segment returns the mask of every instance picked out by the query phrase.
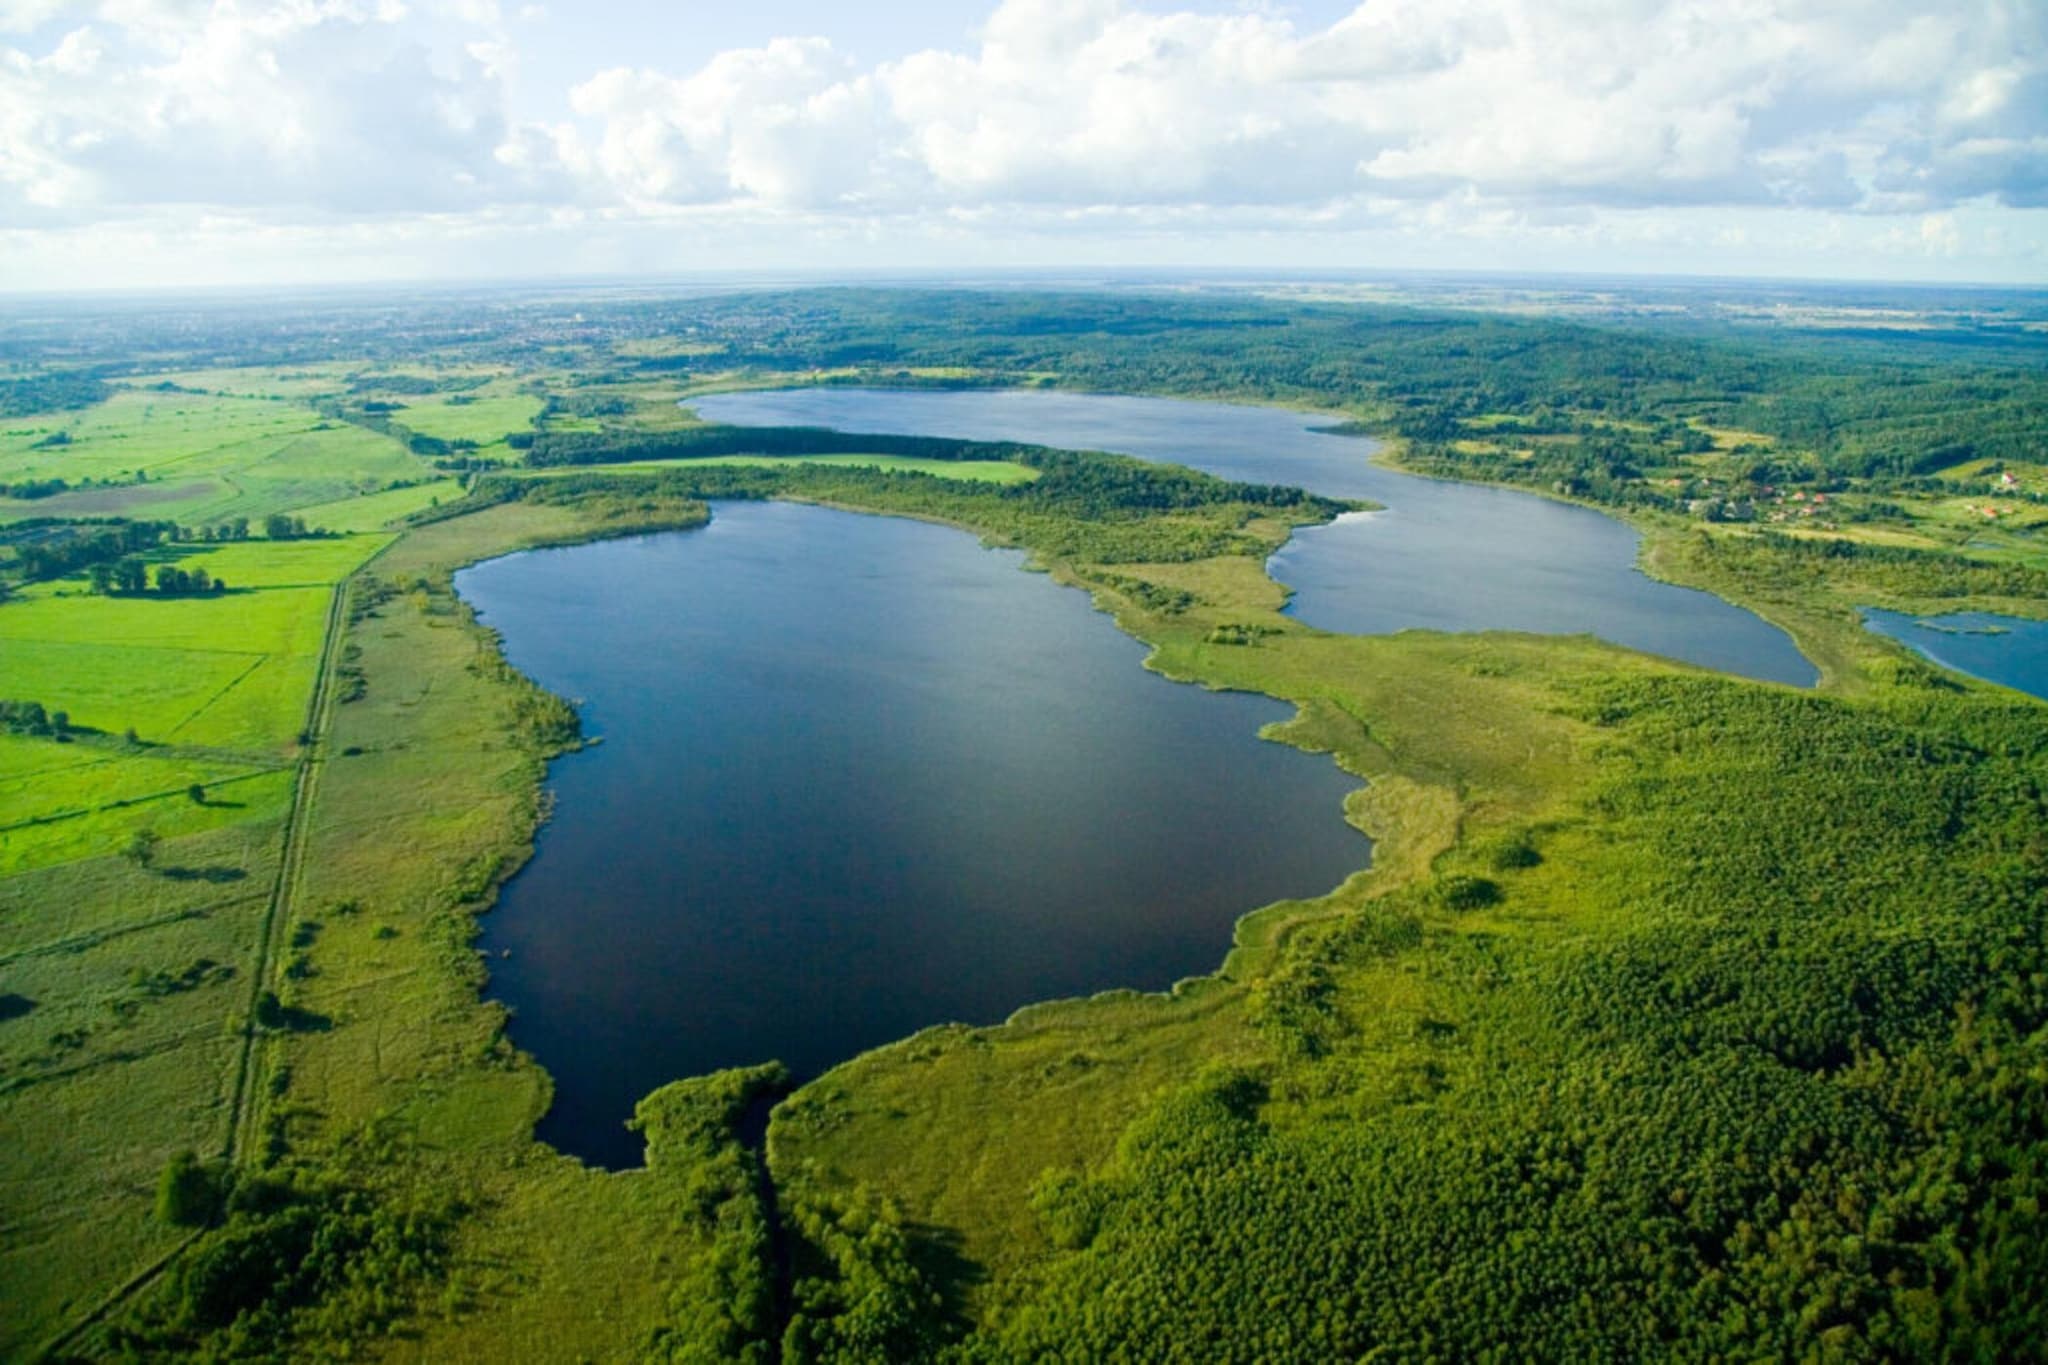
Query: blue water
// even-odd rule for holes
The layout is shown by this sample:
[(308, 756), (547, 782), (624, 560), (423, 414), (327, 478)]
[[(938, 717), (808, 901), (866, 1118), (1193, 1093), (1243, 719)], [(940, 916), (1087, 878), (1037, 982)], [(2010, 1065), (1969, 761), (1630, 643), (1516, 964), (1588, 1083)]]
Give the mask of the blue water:
[(1271, 572), (1296, 591), (1290, 610), (1307, 623), (1344, 633), (1389, 633), (1413, 626), (1453, 632), (1502, 629), (1554, 634), (1590, 633), (1617, 644), (1747, 677), (1809, 687), (1819, 675), (1783, 631), (1711, 594), (1654, 581), (1635, 568), (1639, 537), (1624, 524), (1597, 512), (1515, 491), (1422, 478), (1371, 465), (1376, 442), (1315, 431), (1330, 422), (1279, 409), (1180, 400), (1030, 391), (918, 391), (818, 388), (716, 395), (690, 403), (707, 420), (744, 425), (810, 425), (849, 431), (1017, 441), (1116, 452), (1186, 465), (1232, 479), (1296, 485), (1324, 495), (1372, 500), (1387, 510), (1344, 516), (1331, 525), (1301, 530), (1271, 561)]
[(1238, 916), (1276, 899), (1324, 894), (1369, 862), (1370, 844), (1341, 818), (1354, 782), (1329, 761), (1255, 737), (1291, 709), (1263, 697), (1203, 691), (1143, 670), (1144, 649), (1072, 591), (952, 528), (788, 504), (720, 504), (706, 529), (517, 554), (463, 570), (457, 587), (502, 636), (509, 660), (550, 690), (574, 699), (598, 745), (550, 765), (556, 804), (530, 861), (483, 924), (493, 996), (515, 1008), (510, 1036), (553, 1074), (557, 1097), (539, 1132), (557, 1147), (609, 1167), (637, 1164), (641, 1141), (622, 1126), (640, 1097), (676, 1078), (778, 1058), (804, 1076), (937, 1022), (995, 1023), (1026, 1003), (1121, 987), (1157, 989), (1218, 967)]
[(1874, 608), (1863, 609), (1866, 627), (1906, 644), (1934, 662), (1967, 675), (2048, 699), (2048, 622), (1979, 613), (1957, 613), (1928, 618)]

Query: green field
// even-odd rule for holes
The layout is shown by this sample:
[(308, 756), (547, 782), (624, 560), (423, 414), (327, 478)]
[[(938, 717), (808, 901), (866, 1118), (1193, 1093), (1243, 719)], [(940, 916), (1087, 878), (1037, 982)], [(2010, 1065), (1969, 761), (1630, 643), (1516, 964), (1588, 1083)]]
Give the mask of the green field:
[[(278, 400), (129, 389), (84, 412), (10, 422), (0, 429), (0, 483), (62, 478), (73, 487), (53, 496), (29, 500), (0, 498), (0, 522), (47, 516), (161, 519), (201, 525), (295, 510), (383, 489), (394, 481), (419, 482), (431, 471), (390, 437), (323, 418), (309, 408)], [(38, 448), (36, 444), (58, 430), (70, 434), (67, 445)]]
[(501, 443), (507, 434), (531, 430), (542, 406), (541, 400), (529, 394), (480, 391), (431, 399), (406, 399), (405, 406), (391, 417), (412, 431), (446, 440), (468, 440), (483, 448)]
[(169, 372), (151, 380), (151, 384), (168, 382), (178, 387), (232, 397), (302, 400), (332, 396), (346, 390), (352, 366), (336, 364), (278, 367), (257, 366)]
[(293, 514), (302, 516), (311, 528), (346, 533), (357, 533), (384, 529), (393, 523), (444, 501), (453, 501), (461, 495), (461, 483), (453, 479), (436, 479), (411, 486), (295, 508)]
[[(144, 827), (170, 837), (278, 814), (283, 789), (268, 779), (296, 749), (335, 586), (390, 540), (388, 536), (351, 536), (323, 540), (239, 542), (177, 555), (182, 566), (202, 565), (233, 588), (222, 595), (169, 599), (90, 596), (77, 579), (32, 588), (0, 613), (0, 697), (40, 701), (88, 733), (72, 743), (7, 735), (0, 750), (0, 866), (10, 870), (73, 858), (113, 855)], [(187, 793), (197, 784), (207, 795), (197, 803)]]

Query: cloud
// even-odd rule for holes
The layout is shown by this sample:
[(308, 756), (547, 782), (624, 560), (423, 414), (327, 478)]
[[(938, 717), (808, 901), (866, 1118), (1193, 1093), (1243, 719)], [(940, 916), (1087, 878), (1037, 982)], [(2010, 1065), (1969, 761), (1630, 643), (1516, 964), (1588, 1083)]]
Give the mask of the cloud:
[(790, 36), (719, 53), (691, 69), (620, 66), (577, 82), (558, 122), (515, 118), (511, 98), (535, 9), (483, 0), (0, 0), (0, 59), (0, 228), (101, 224), (212, 211), (270, 224), (471, 214), (502, 223), (556, 218), (805, 222), (857, 231), (914, 221), (974, 232), (996, 224), (1097, 233), (1144, 227), (1235, 232), (1374, 228), (1491, 237), (1571, 234), (1596, 215), (1779, 212), (1875, 215), (1916, 225), (1963, 205), (2048, 208), (2048, 7), (2037, 0), (1367, 0), (1334, 26), (1304, 29), (1274, 9), (1173, 11), (1174, 0), (1002, 0), (970, 44), (862, 66), (823, 36)]
[[(437, 211), (491, 202), (521, 188), (494, 154), (509, 136), (489, 43), (452, 48), (395, 1), (303, 0), (289, 4), (190, 4), (111, 0), (84, 15), (56, 14), (58, 20), (85, 17), (40, 58), (15, 50), (0, 51), (0, 220), (85, 221), (154, 206), (185, 204), (356, 213)], [(489, 14), (472, 2), (450, 22), (473, 31)]]
[(873, 79), (857, 72), (822, 39), (778, 39), (762, 48), (725, 52), (686, 79), (622, 68), (602, 73), (571, 92), (573, 110), (601, 130), (589, 146), (572, 129), (561, 141), (568, 159), (585, 172), (593, 172), (628, 202), (684, 204), (746, 199), (798, 206), (822, 206), (874, 196), (890, 183), (881, 111)]
[(577, 92), (595, 170), (628, 197), (678, 203), (726, 200), (906, 207), (1185, 205), (1311, 208), (1354, 197), (1620, 207), (1772, 205), (1919, 212), (1978, 197), (2036, 206), (2048, 181), (2048, 8), (2007, 0), (1940, 5), (1912, 0), (1372, 0), (1326, 31), (1304, 33), (1271, 14), (1157, 13), (1114, 0), (1007, 0), (991, 13), (974, 52), (928, 51), (859, 72), (819, 38), (724, 54), (691, 76), (612, 71)]

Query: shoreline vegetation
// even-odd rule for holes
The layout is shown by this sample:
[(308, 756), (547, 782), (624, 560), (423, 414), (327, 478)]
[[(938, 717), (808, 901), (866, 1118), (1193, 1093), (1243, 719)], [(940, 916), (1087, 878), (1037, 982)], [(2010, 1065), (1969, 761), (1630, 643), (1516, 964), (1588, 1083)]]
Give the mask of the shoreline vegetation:
[[(681, 1359), (1015, 1359), (1062, 1351), (1262, 1355), (1643, 1352), (1683, 1339), (1705, 1352), (2012, 1355), (2040, 1338), (2042, 1060), (2047, 749), (2038, 706), (1947, 674), (1862, 628), (1856, 609), (2043, 611), (1982, 561), (1819, 555), (1635, 508), (1645, 570), (1758, 611), (1822, 668), (1815, 693), (1735, 681), (1591, 641), (1518, 635), (1338, 637), (1293, 621), (1264, 563), (1291, 531), (1341, 508), (1100, 456), (1074, 456), (1009, 487), (848, 465), (731, 466), (517, 476), (485, 469), (333, 582), (341, 633), (318, 666), (336, 694), (292, 750), (317, 779), (296, 864), (277, 818), (179, 834), (152, 856), (55, 864), (0, 882), (0, 912), (20, 921), (62, 890), (112, 907), (171, 906), (180, 933), (228, 932), (250, 1008), (221, 1034), (207, 973), (134, 988), (138, 1020), (175, 1008), (205, 1050), (158, 1086), (187, 1087), (246, 1038), (256, 1058), (245, 1107), (219, 1095), (192, 1108), (196, 1163), (153, 1169), (126, 1155), (123, 1180), (156, 1193), (158, 1231), (99, 1253), (84, 1298), (6, 1262), (23, 1323), (0, 1355), (303, 1351), (457, 1362), (544, 1354)], [(708, 499), (779, 497), (955, 524), (1091, 595), (1172, 679), (1273, 695), (1297, 713), (1266, 732), (1362, 778), (1345, 815), (1373, 839), (1373, 865), (1328, 896), (1248, 913), (1217, 972), (1173, 987), (1028, 1006), (998, 1026), (938, 1025), (795, 1087), (773, 1066), (676, 1081), (641, 1103), (646, 1169), (599, 1173), (532, 1142), (550, 1082), (510, 1041), (471, 939), (544, 818), (544, 763), (582, 740), (573, 709), (515, 673), (451, 586), (456, 568), (505, 552), (703, 525)], [(229, 913), (270, 876), (286, 887), (270, 965)], [(9, 1067), (7, 1103), (66, 1081), (62, 1060)], [(203, 1133), (224, 1117), (247, 1135), (222, 1166)], [(164, 868), (240, 868), (246, 883), (167, 880)], [(38, 1116), (22, 1146), (57, 1151), (55, 1116)], [(82, 1254), (47, 1212), (36, 1245)], [(1970, 1229), (1962, 1266), (1944, 1229)]]

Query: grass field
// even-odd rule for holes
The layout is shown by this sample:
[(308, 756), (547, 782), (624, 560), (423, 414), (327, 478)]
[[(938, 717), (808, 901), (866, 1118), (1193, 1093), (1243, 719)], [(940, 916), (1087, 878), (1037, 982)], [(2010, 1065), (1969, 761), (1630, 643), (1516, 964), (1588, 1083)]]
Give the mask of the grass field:
[(434, 398), (406, 398), (404, 407), (390, 416), (413, 432), (446, 440), (468, 440), (480, 447), (500, 446), (508, 433), (531, 431), (542, 406), (541, 400), (529, 394), (512, 391), (498, 392), (490, 388)]
[(454, 479), (436, 479), (411, 486), (305, 506), (293, 510), (313, 529), (352, 533), (380, 530), (403, 518), (445, 501), (453, 501), (462, 494), (461, 483)]
[(8, 1313), (0, 1316), (0, 1356), (27, 1359), (57, 1326), (80, 1316), (123, 1280), (186, 1237), (148, 1216), (155, 1180), (169, 1154), (180, 1149), (217, 1150), (226, 1130), (226, 1084), (234, 1047), (230, 1024), (245, 1006), (248, 965), (274, 854), (281, 794), (241, 784), (234, 822), (192, 832), (160, 821), (167, 836), (153, 870), (96, 851), (0, 879), (0, 967), (9, 999), (29, 1002), (0, 1025), (0, 1086), (11, 1139), (0, 1146), (0, 1282), (7, 1286)]
[[(292, 401), (129, 389), (82, 413), (13, 421), (0, 430), (0, 483), (63, 478), (70, 490), (30, 501), (0, 498), (0, 522), (35, 516), (123, 516), (200, 525), (295, 510), (426, 478), (432, 471), (388, 436), (331, 421)], [(36, 442), (59, 429), (71, 435), (68, 445), (36, 448)]]
[[(248, 820), (275, 820), (284, 790), (272, 776), (296, 749), (334, 587), (391, 539), (384, 534), (301, 541), (248, 541), (209, 547), (180, 547), (179, 563), (201, 566), (233, 586), (224, 595), (169, 599), (90, 596), (76, 578), (34, 587), (0, 612), (0, 697), (39, 701), (93, 734), (76, 743), (8, 736), (0, 746), (0, 870), (14, 871), (69, 859), (111, 856), (145, 827), (169, 839)], [(196, 784), (206, 795), (195, 803), (187, 793)]]
[[(35, 585), (0, 609), (0, 696), (41, 700), (87, 730), (70, 742), (27, 736), (0, 736), (0, 967), (9, 997), (29, 1004), (0, 1025), (0, 1086), (13, 1132), (6, 1162), (63, 1149), (63, 1170), (0, 1166), (0, 1218), (11, 1231), (0, 1264), (12, 1310), (0, 1335), (0, 1356), (18, 1356), (187, 1235), (148, 1216), (156, 1175), (172, 1151), (218, 1152), (227, 1137), (230, 1092), (282, 827), (291, 803), (296, 755), (336, 586), (392, 538), (363, 534), (329, 539), (170, 546), (155, 557), (202, 565), (234, 586), (218, 597), (91, 596), (80, 578)], [(158, 840), (147, 861), (122, 855), (142, 830)]]
[(332, 396), (345, 391), (352, 366), (337, 362), (320, 365), (272, 367), (249, 367), (175, 371), (136, 385), (145, 389), (159, 383), (171, 383), (178, 387), (232, 397), (304, 400)]

